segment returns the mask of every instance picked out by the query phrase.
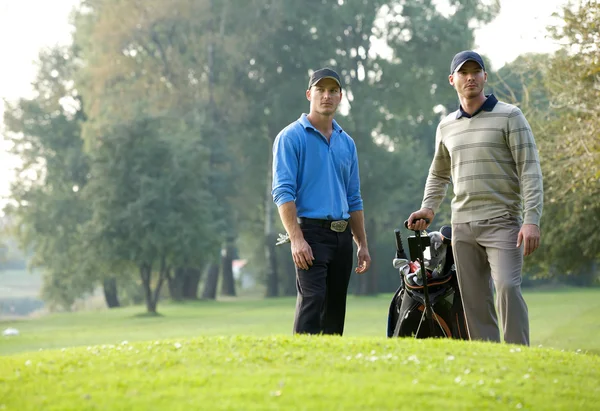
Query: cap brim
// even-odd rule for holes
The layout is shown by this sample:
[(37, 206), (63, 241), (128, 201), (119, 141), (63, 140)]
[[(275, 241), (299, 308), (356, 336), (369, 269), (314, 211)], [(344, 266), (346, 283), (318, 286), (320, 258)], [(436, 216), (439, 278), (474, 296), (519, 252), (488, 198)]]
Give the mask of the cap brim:
[(339, 81), (339, 80), (332, 76), (325, 76), (317, 80), (312, 83), (311, 83), (310, 87), (311, 87), (317, 84), (321, 81), (325, 79), (331, 79), (335, 81), (341, 89), (341, 84)]
[(465, 63), (471, 61), (476, 62), (483, 70), (483, 66), (476, 60), (474, 59), (468, 59), (464, 61), (457, 66), (454, 71), (453, 74), (457, 72)]

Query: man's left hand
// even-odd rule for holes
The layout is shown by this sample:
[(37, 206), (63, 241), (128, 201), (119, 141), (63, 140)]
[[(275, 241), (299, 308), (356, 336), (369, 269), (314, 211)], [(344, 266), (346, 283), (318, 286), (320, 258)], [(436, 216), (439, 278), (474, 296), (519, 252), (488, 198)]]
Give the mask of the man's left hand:
[(358, 260), (358, 265), (354, 271), (358, 274), (362, 274), (366, 272), (369, 268), (371, 263), (371, 258), (367, 247), (359, 247), (358, 250), (357, 254)]
[(518, 235), (517, 247), (520, 247), (523, 242), (524, 246), (524, 256), (527, 256), (531, 254), (539, 247), (540, 243), (540, 230), (538, 226), (534, 224), (524, 224), (521, 228)]

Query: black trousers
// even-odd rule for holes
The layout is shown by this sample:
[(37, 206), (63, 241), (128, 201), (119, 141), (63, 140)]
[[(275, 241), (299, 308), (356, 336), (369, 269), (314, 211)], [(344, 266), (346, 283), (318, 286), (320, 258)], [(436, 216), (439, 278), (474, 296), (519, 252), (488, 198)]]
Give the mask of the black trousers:
[(317, 334), (333, 334), (342, 335), (344, 328), (347, 292), (353, 263), (353, 255), (352, 236), (349, 226), (343, 234), (335, 232), (328, 228), (316, 225), (302, 224), (301, 228), (305, 239), (312, 249), (314, 258), (313, 263), (307, 271), (296, 267), (297, 300), (294, 327), (294, 333)]

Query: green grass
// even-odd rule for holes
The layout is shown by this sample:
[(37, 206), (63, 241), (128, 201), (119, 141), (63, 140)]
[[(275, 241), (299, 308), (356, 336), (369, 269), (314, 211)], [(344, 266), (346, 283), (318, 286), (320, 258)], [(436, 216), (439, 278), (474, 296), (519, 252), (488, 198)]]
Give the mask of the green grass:
[(536, 345), (541, 344), (545, 346), (573, 350), (579, 349), (600, 355), (600, 289), (578, 289), (566, 288), (548, 292), (550, 291), (526, 293), (525, 297), (529, 307), (532, 343)]
[(269, 337), (207, 337), (87, 347), (19, 354), (4, 358), (0, 364), (0, 409), (25, 411), (36, 410), (381, 410), (442, 409), (446, 410), (589, 410), (597, 406), (600, 395), (600, 357), (542, 348), (520, 348), (512, 345), (436, 340), (393, 339), (367, 337), (310, 337), (273, 336)]
[[(20, 331), (19, 337), (0, 337), (0, 355), (82, 345), (117, 344), (125, 340), (132, 342), (173, 338), (187, 338), (201, 336), (234, 336), (239, 335), (254, 336), (289, 335), (293, 325), (295, 298), (278, 298), (266, 300), (199, 301), (181, 304), (160, 303), (159, 307), (160, 317), (141, 317), (144, 307), (130, 307), (104, 311), (55, 314), (30, 320), (0, 322), (0, 328), (14, 327)], [(552, 291), (525, 293), (530, 313), (532, 346), (541, 346), (574, 351), (579, 350), (600, 354), (600, 289), (561, 289)], [(346, 323), (345, 336), (352, 337), (385, 336), (390, 294), (376, 297), (349, 297)]]
[(600, 391), (600, 339), (600, 289), (562, 289), (551, 291), (528, 292), (525, 296), (530, 308), (532, 348), (500, 344), (442, 340), (385, 339), (388, 306), (391, 296), (349, 298), (345, 337), (291, 336), (295, 299), (202, 301), (179, 304), (162, 303), (159, 307), (162, 316), (145, 318), (143, 306), (104, 311), (57, 314), (29, 320), (0, 322), (0, 328), (15, 327), (21, 332), (17, 337), (0, 337), (0, 410), (365, 410), (411, 410), (415, 409), (474, 410), (587, 410), (596, 408)]

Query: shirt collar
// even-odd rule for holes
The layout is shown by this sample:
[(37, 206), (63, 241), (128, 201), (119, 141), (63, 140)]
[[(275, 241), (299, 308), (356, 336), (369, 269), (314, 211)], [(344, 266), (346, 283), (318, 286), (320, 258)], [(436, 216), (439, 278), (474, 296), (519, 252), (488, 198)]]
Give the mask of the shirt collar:
[[(307, 117), (307, 113), (303, 113), (299, 119), (300, 124), (306, 129), (309, 129), (316, 130), (315, 128), (310, 122)], [(333, 130), (334, 130), (341, 133), (343, 131), (341, 127), (339, 125), (334, 119), (332, 124)]]
[(459, 110), (457, 112), (456, 119), (460, 119), (462, 117), (471, 118), (478, 114), (479, 112), (484, 111), (491, 112), (494, 108), (498, 101), (496, 97), (492, 94), (485, 96), (487, 97), (485, 101), (482, 105), (476, 112), (471, 115), (467, 113), (463, 110), (462, 106), (459, 106)]

